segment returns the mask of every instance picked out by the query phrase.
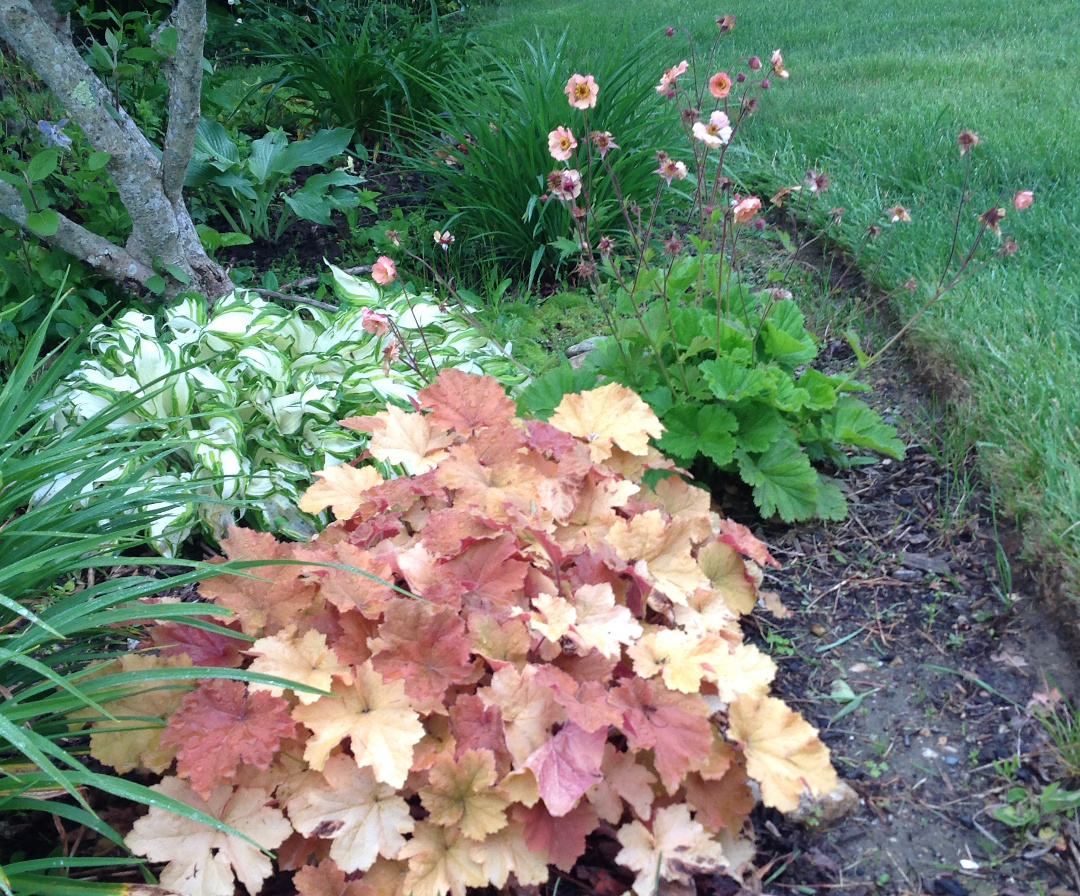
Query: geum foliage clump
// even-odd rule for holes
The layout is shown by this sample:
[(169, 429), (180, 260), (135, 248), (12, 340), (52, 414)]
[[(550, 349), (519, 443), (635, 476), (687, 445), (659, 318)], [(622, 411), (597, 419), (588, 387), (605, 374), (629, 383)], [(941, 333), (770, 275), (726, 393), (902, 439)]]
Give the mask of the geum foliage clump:
[[(514, 405), (496, 381), (448, 369), (417, 395), (417, 411), (394, 408), (343, 424), (371, 432), (369, 454), (410, 473), (385, 481), (373, 466), (327, 468), (300, 503), (311, 512), (330, 505), (338, 519), (308, 544), (277, 543), (272, 536), (235, 528), (223, 544), (229, 557), (273, 561), (252, 570), (261, 580), (226, 573), (201, 588), (240, 630), (235, 638), (168, 622), (152, 630), (157, 653), (134, 659), (152, 665), (192, 662), (287, 677), (304, 691), (214, 680), (141, 715), (166, 718), (163, 731), (95, 733), (91, 752), (120, 769), (176, 767), (155, 788), (212, 814), (276, 854), (279, 870), (295, 870), (298, 894), (312, 896), (331, 885), (358, 894), (464, 895), (470, 888), (541, 885), (555, 868), (571, 870), (593, 832), (616, 830), (618, 855), (638, 896), (651, 895), (658, 879), (687, 884), (696, 872), (738, 875), (753, 853), (748, 816), (758, 791), (765, 805), (791, 811), (805, 793), (823, 794), (837, 785), (827, 750), (809, 723), (767, 692), (777, 667), (742, 637), (738, 616), (754, 607), (768, 549), (742, 526), (711, 511), (708, 493), (687, 484), (649, 443), (663, 428), (645, 402), (617, 383), (564, 399), (549, 422), (515, 419)], [(161, 884), (190, 896), (231, 896), (235, 876), (254, 894), (272, 872), (271, 861), (243, 839), (152, 808), (125, 840), (132, 852), (165, 863)]]
[(164, 452), (143, 478), (147, 492), (189, 481), (201, 483), (202, 500), (163, 512), (152, 530), (157, 550), (172, 555), (198, 526), (206, 538), (219, 540), (231, 523), (242, 517), (259, 528), (306, 539), (327, 520), (296, 510), (300, 482), (309, 482), (312, 471), (355, 457), (368, 436), (334, 429), (331, 422), (341, 416), (370, 413), (390, 402), (405, 404), (445, 366), (492, 375), (510, 387), (525, 379), (503, 351), (430, 293), (406, 294), (403, 286), (380, 288), (331, 266), (342, 307), (336, 313), (313, 308), (287, 309), (240, 289), (216, 303), (209, 314), (201, 301), (189, 297), (165, 308), (161, 327), (148, 315), (130, 310), (112, 324), (95, 327), (88, 340), (93, 353), (55, 390), (53, 424), (58, 442), (96, 412), (112, 403), (127, 401), (131, 407), (117, 422), (130, 430), (142, 426), (146, 440), (172, 439), (176, 450)]
[[(566, 365), (539, 378), (520, 400), (523, 411), (544, 417), (565, 393), (596, 385), (601, 379), (619, 382), (640, 393), (668, 429), (660, 448), (704, 478), (731, 473), (753, 488), (754, 501), (766, 517), (777, 514), (787, 522), (813, 517), (838, 520), (846, 515), (846, 502), (838, 485), (811, 465), (826, 458), (839, 466), (850, 464), (849, 449), (870, 450), (901, 458), (905, 446), (880, 416), (850, 392), (866, 388), (846, 377), (828, 375), (811, 366), (818, 356), (817, 342), (788, 290), (751, 291), (739, 279), (740, 254), (755, 229), (764, 229), (759, 197), (739, 195), (727, 154), (773, 81), (789, 77), (780, 50), (773, 52), (768, 66), (757, 56), (735, 61), (731, 75), (714, 65), (721, 35), (734, 26), (732, 17), (723, 17), (708, 56), (690, 67), (686, 58), (664, 72), (654, 90), (670, 101), (685, 132), (686, 145), (669, 153), (655, 146), (654, 201), (643, 210), (620, 185), (624, 138), (596, 123), (611, 99), (592, 75), (571, 74), (564, 90), (572, 110), (570, 126), (560, 123), (548, 136), (548, 151), (557, 164), (549, 176), (545, 203), (566, 208), (580, 279), (588, 283), (605, 315), (611, 336), (579, 372)], [(609, 190), (619, 199), (619, 229), (605, 223), (594, 207)], [(664, 213), (666, 196), (689, 192), (681, 220)]]

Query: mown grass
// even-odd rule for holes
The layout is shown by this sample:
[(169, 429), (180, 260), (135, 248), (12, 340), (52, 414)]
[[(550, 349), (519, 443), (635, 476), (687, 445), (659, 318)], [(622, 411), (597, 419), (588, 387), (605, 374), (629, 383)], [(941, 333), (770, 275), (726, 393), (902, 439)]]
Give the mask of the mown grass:
[[(970, 205), (964, 209), (961, 232), (974, 233), (976, 214), (1023, 188), (1034, 189), (1037, 203), (1023, 214), (1010, 210), (1003, 229), (1016, 235), (1020, 254), (994, 266), (949, 295), (914, 328), (913, 343), (922, 363), (957, 372), (970, 391), (970, 418), (981, 461), (1006, 506), (1022, 522), (1032, 556), (1060, 564), (1072, 596), (1080, 594), (1080, 306), (1080, 95), (1073, 87), (1071, 63), (1080, 53), (1076, 0), (1053, 0), (1021, 10), (1006, 0), (965, 0), (948, 4), (923, 0), (770, 0), (742, 0), (711, 12), (735, 14), (737, 28), (722, 41), (719, 63), (731, 72), (740, 58), (782, 47), (792, 78), (768, 93), (748, 133), (749, 146), (757, 152), (760, 187), (798, 182), (809, 165), (827, 170), (833, 182), (825, 204), (846, 208), (840, 242), (855, 245), (885, 207), (898, 202), (912, 209), (914, 221), (897, 236), (879, 274), (886, 283), (898, 284), (914, 275), (927, 289), (935, 283), (948, 251), (963, 171), (954, 140), (963, 127), (977, 131), (984, 143), (975, 150)], [(700, 44), (715, 34), (711, 14), (688, 0), (639, 0), (631, 7), (621, 0), (505, 0), (484, 10), (483, 36), (510, 51), (535, 32), (551, 38), (568, 28), (567, 73), (584, 67), (611, 47), (654, 33), (659, 44), (670, 41), (672, 63), (686, 56), (686, 37), (662, 35), (664, 26), (690, 26)], [(904, 318), (919, 302), (904, 292), (895, 310)]]

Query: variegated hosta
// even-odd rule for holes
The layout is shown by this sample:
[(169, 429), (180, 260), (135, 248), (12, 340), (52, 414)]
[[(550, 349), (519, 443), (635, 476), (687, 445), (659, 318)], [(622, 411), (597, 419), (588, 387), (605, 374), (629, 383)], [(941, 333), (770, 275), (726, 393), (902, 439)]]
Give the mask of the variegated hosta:
[[(151, 744), (141, 732), (96, 732), (91, 751), (124, 768), (176, 754), (176, 771), (157, 787), (229, 821), (232, 804), (261, 807), (240, 829), (277, 854), (280, 869), (295, 871), (300, 896), (329, 892), (463, 896), (472, 887), (543, 884), (554, 866), (567, 872), (584, 852), (587, 837), (615, 830), (618, 862), (636, 894), (650, 896), (659, 879), (688, 885), (696, 873), (738, 874), (754, 852), (747, 818), (758, 792), (765, 804), (789, 811), (806, 789), (818, 795), (836, 786), (827, 750), (807, 722), (768, 692), (776, 666), (742, 638), (738, 616), (754, 607), (767, 549), (744, 528), (712, 511), (708, 494), (685, 483), (647, 442), (660, 423), (645, 403), (619, 384), (565, 399), (549, 422), (521, 421), (498, 382), (448, 369), (418, 395), (419, 411), (390, 410), (362, 420), (373, 456), (405, 467), (412, 474), (384, 481), (372, 468), (332, 467), (303, 498), (308, 510), (332, 506), (340, 518), (308, 544), (283, 544), (266, 534), (233, 528), (223, 545), (230, 558), (301, 560), (253, 569), (260, 579), (225, 574), (203, 584), (202, 595), (230, 611), (247, 642), (168, 622), (153, 629), (162, 664), (187, 654), (195, 665), (242, 666), (299, 683), (296, 690), (230, 681), (205, 682), (167, 711), (165, 729)], [(161, 880), (190, 896), (228, 896), (235, 876), (254, 894), (269, 871), (244, 844), (153, 807), (126, 840), (135, 853), (169, 861)]]
[[(509, 387), (524, 380), (505, 353), (452, 312), (442, 310), (435, 296), (382, 295), (378, 288), (332, 267), (344, 308), (336, 314), (310, 308), (286, 309), (241, 290), (219, 301), (210, 317), (191, 299), (166, 308), (160, 329), (151, 316), (129, 311), (110, 326), (99, 325), (89, 337), (94, 356), (71, 375), (53, 398), (53, 424), (60, 438), (75, 423), (121, 397), (144, 392), (146, 401), (116, 424), (143, 427), (149, 437), (173, 437), (183, 442), (145, 481), (150, 496), (156, 484), (191, 479), (204, 481), (204, 503), (170, 511), (158, 518), (151, 533), (160, 552), (170, 555), (198, 524), (214, 540), (243, 512), (259, 528), (305, 538), (315, 532), (321, 520), (296, 510), (299, 492), (312, 472), (356, 456), (367, 438), (332, 425), (338, 417), (369, 414), (391, 402), (405, 405), (437, 370), (446, 367), (493, 375)], [(392, 352), (396, 336), (369, 324), (371, 308), (390, 318), (407, 346)], [(424, 375), (408, 365), (412, 356)]]

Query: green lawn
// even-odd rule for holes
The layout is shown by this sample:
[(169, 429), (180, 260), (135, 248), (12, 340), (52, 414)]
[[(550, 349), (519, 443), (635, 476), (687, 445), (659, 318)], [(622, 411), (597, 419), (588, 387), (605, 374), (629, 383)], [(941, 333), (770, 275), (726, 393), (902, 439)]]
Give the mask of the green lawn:
[(958, 412), (970, 418), (981, 458), (1001, 502), (1021, 520), (1033, 557), (1062, 564), (1073, 596), (1080, 594), (1080, 121), (1080, 99), (1071, 65), (1080, 55), (1080, 13), (1075, 0), (1052, 0), (1025, 8), (1004, 0), (965, 0), (948, 4), (926, 0), (737, 1), (711, 12), (700, 4), (671, 0), (506, 0), (481, 10), (484, 37), (509, 51), (538, 32), (552, 38), (569, 28), (567, 74), (626, 41), (655, 34), (659, 48), (669, 41), (671, 65), (686, 55), (685, 36), (664, 37), (664, 26), (691, 26), (699, 42), (712, 40), (715, 13), (734, 13), (738, 25), (721, 43), (720, 66), (734, 71), (738, 58), (782, 48), (792, 78), (768, 93), (747, 137), (761, 161), (760, 173), (771, 185), (798, 181), (810, 164), (825, 169), (833, 181), (827, 204), (846, 207), (843, 241), (854, 245), (884, 207), (899, 202), (912, 209), (914, 220), (898, 237), (880, 273), (894, 284), (914, 275), (926, 285), (934, 284), (948, 250), (962, 175), (955, 139), (963, 127), (977, 131), (984, 143), (974, 151), (973, 198), (961, 226), (973, 233), (977, 214), (1023, 187), (1035, 190), (1036, 204), (1022, 214), (1010, 210), (1003, 229), (1017, 238), (1021, 251), (954, 292), (916, 327), (914, 339), (923, 363), (952, 365), (971, 388), (971, 406)]

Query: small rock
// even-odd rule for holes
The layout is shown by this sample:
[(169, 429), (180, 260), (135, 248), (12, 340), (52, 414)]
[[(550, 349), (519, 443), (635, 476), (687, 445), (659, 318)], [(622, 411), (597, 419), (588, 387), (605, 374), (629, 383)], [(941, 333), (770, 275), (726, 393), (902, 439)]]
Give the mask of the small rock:
[(860, 798), (854, 789), (841, 781), (835, 789), (820, 797), (814, 797), (809, 792), (804, 790), (798, 808), (787, 815), (790, 820), (812, 826), (817, 830), (824, 829), (840, 819), (854, 814), (859, 810)]
[(903, 658), (900, 656), (896, 656), (887, 664), (891, 667), (895, 667), (903, 665)]
[(810, 630), (813, 635), (820, 638), (825, 636), (828, 630), (822, 623), (815, 623), (811, 626)]
[(957, 765), (959, 761), (958, 757), (954, 756), (947, 756), (944, 760), (947, 765), (953, 766)]
[(931, 557), (925, 554), (910, 552), (905, 552), (900, 561), (902, 566), (908, 569), (934, 573), (940, 575), (946, 575), (950, 573), (950, 568), (946, 562), (939, 557)]
[(571, 358), (588, 353), (596, 348), (607, 337), (601, 336), (594, 336), (581, 341), (568, 347), (565, 352), (566, 356)]
[(891, 577), (900, 581), (911, 582), (920, 581), (922, 578), (922, 574), (914, 570), (904, 569), (894, 570)]
[(962, 885), (951, 878), (943, 877), (939, 877), (932, 883), (932, 890), (935, 896), (968, 896), (968, 890)]

